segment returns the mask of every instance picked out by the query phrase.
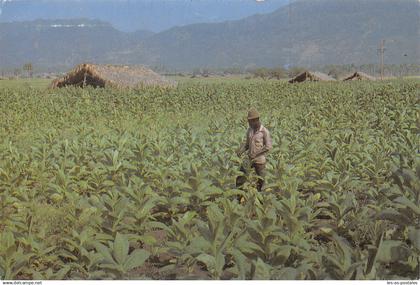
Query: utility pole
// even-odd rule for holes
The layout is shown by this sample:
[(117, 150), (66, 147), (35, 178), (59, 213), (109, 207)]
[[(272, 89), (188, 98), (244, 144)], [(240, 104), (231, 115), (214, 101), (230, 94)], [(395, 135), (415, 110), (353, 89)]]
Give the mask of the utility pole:
[(382, 41), (381, 39), (380, 48), (379, 47), (378, 51), (380, 55), (380, 68), (381, 76), (381, 80), (383, 80), (384, 74), (384, 60), (385, 44), (385, 39), (383, 39)]
[(290, 72), (290, 70), (292, 63), (292, 48), (291, 29), (292, 20), (291, 19), (291, 5), (290, 0), (289, 0), (288, 7), (288, 55), (287, 64), (287, 68)]

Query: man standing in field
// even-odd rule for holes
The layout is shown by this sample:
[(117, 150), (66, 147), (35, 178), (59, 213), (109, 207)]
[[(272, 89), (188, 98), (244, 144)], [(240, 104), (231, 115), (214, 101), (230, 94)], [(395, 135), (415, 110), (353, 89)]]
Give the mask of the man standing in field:
[[(272, 149), (272, 142), (269, 131), (262, 125), (259, 119), (259, 113), (253, 108), (248, 111), (248, 119), (249, 127), (245, 136), (245, 140), (238, 151), (237, 150), (237, 155), (240, 156), (246, 151), (248, 150), (248, 154), (251, 164), (252, 168), (255, 170), (257, 175), (260, 176), (257, 183), (257, 189), (260, 193), (264, 184), (265, 169), (266, 159), (265, 155), (268, 151)], [(236, 187), (240, 187), (245, 183), (247, 171), (242, 165), (240, 170), (245, 174), (236, 178)]]

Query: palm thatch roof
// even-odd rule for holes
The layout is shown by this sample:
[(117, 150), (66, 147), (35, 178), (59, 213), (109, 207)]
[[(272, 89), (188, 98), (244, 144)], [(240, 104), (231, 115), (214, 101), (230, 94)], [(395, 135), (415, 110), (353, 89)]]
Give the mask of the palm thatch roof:
[(319, 72), (305, 71), (298, 75), (294, 78), (289, 81), (289, 83), (296, 83), (308, 81), (335, 81), (337, 80), (333, 78), (326, 74)]
[(373, 81), (377, 79), (376, 78), (367, 74), (363, 72), (358, 71), (347, 77), (343, 79), (343, 81), (356, 80), (369, 80)]
[(55, 80), (51, 84), (51, 88), (59, 88), (67, 86), (76, 86), (83, 87), (87, 86), (102, 87), (109, 86), (119, 88), (129, 88), (145, 86), (153, 86), (172, 87), (176, 86), (176, 82), (165, 78), (162, 76), (143, 66), (127, 66), (107, 65), (85, 64), (80, 64), (64, 76)]

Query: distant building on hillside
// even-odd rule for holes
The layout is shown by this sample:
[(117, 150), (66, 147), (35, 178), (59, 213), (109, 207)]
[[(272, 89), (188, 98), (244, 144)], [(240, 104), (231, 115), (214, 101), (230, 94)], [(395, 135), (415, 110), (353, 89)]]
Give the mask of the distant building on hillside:
[(344, 79), (343, 80), (343, 81), (358, 80), (366, 80), (375, 81), (376, 79), (376, 78), (367, 74), (363, 72), (358, 71), (349, 76)]
[(143, 66), (129, 66), (107, 65), (81, 64), (75, 68), (64, 76), (55, 80), (51, 84), (51, 88), (59, 88), (67, 86), (74, 86), (83, 87), (87, 86), (102, 87), (131, 88), (145, 86), (152, 86), (173, 87), (177, 85), (175, 81), (167, 79), (166, 78)]
[(333, 78), (326, 74), (319, 72), (304, 71), (289, 81), (289, 83), (297, 83), (309, 81), (335, 81), (337, 80)]

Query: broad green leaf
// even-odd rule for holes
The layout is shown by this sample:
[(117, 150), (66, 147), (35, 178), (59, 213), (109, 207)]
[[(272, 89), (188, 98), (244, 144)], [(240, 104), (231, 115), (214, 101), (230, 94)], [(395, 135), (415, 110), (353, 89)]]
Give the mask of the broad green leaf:
[(114, 243), (113, 251), (113, 255), (118, 264), (123, 264), (127, 258), (128, 253), (129, 249), (129, 243), (127, 238), (124, 234), (117, 233), (116, 236)]
[(222, 273), (225, 263), (225, 255), (223, 253), (219, 252), (218, 252), (215, 259), (215, 269), (218, 275), (217, 277), (220, 278), (220, 276)]
[(388, 263), (400, 261), (401, 262), (406, 261), (409, 255), (410, 255), (410, 251), (404, 243), (400, 241), (392, 240), (386, 240), (381, 243), (379, 250), (378, 248), (378, 252), (377, 259), (380, 262), (384, 263)]
[[(32, 270), (32, 279), (35, 280), (45, 280), (46, 278), (39, 272), (35, 270)], [(0, 268), (0, 277), (2, 276), (1, 267)], [(2, 279), (1, 277), (0, 279)]]
[(384, 220), (389, 220), (395, 223), (396, 224), (410, 225), (412, 222), (410, 218), (400, 213), (394, 209), (384, 209), (386, 210), (382, 210), (377, 216), (377, 219)]
[(381, 244), (383, 240), (384, 232), (382, 232), (377, 239), (375, 243), (375, 245), (370, 248), (368, 248), (368, 260), (366, 264), (366, 267), (365, 274), (370, 274), (375, 265), (378, 253), (378, 249), (379, 249)]
[(15, 242), (14, 238), (13, 233), (12, 233), (8, 231), (1, 233), (1, 243), (0, 248), (2, 248), (7, 249), (15, 244)]
[(239, 250), (235, 249), (234, 249), (232, 254), (235, 261), (235, 266), (237, 267), (238, 271), (238, 279), (241, 280), (245, 280), (247, 277), (247, 271), (248, 273), (250, 269), (250, 265), (245, 255), (242, 254)]
[(297, 269), (290, 267), (286, 267), (276, 271), (276, 279), (285, 280), (297, 280), (298, 278), (299, 272)]
[(216, 268), (216, 261), (214, 257), (208, 254), (204, 253), (203, 253), (198, 256), (195, 258), (199, 261), (205, 264), (208, 270), (215, 270)]
[(415, 228), (414, 226), (410, 226), (409, 228), (408, 226), (408, 235), (409, 239), (415, 248), (420, 251), (420, 228)]
[(57, 273), (55, 273), (54, 279), (57, 280), (63, 280), (66, 274), (71, 270), (71, 266), (66, 266), (62, 267)]
[(127, 271), (129, 271), (137, 267), (139, 267), (143, 265), (145, 261), (149, 258), (150, 254), (148, 251), (141, 249), (136, 249), (130, 254), (126, 261), (124, 265), (124, 269)]
[(275, 256), (273, 260), (273, 263), (276, 265), (284, 264), (289, 257), (293, 248), (293, 246), (285, 245), (284, 245), (276, 248), (275, 252)]
[(342, 237), (337, 235), (338, 234), (333, 234), (333, 238), (335, 241), (338, 247), (342, 259), (342, 263), (346, 269), (350, 267), (351, 263), (352, 253), (352, 251), (351, 247), (347, 241), (347, 240)]
[(407, 198), (404, 196), (400, 196), (394, 200), (394, 202), (399, 203), (411, 209), (416, 215), (420, 216), (420, 208)]
[(108, 247), (107, 247), (102, 244), (98, 242), (96, 243), (95, 244), (95, 248), (97, 251), (97, 252), (101, 254), (104, 259), (104, 261), (111, 264), (115, 263), (115, 262)]
[(255, 269), (252, 280), (270, 280), (271, 278), (271, 273), (272, 267), (268, 264), (264, 263), (259, 257), (256, 262), (254, 262)]

